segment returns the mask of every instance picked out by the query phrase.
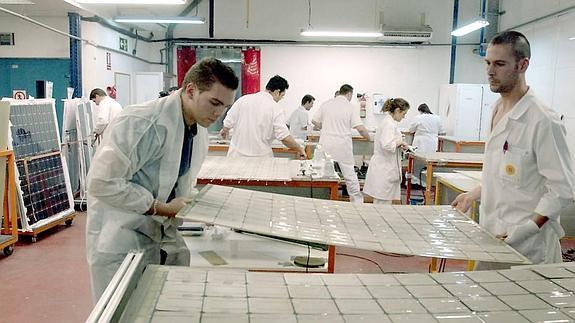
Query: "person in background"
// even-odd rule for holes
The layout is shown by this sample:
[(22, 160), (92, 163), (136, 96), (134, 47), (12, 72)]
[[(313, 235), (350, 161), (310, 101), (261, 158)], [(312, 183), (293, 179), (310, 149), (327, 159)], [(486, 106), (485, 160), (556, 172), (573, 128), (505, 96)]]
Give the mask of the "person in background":
[(343, 175), (351, 202), (356, 203), (363, 203), (363, 196), (361, 192), (358, 178), (354, 168), (354, 162), (352, 136), (351, 129), (355, 129), (367, 140), (371, 140), (368, 131), (361, 121), (359, 113), (359, 109), (350, 102), (353, 95), (353, 87), (347, 84), (345, 84), (340, 87), (338, 96), (323, 103), (313, 117), (312, 122), (314, 126), (320, 129), (320, 135), (319, 144), (321, 144), (325, 152), (331, 156), (338, 164)]
[(220, 132), (222, 138), (227, 139), (231, 129), (234, 129), (234, 134), (231, 140), (227, 156), (236, 157), (273, 157), (272, 143), (275, 138), (280, 141), (287, 147), (297, 151), (299, 159), (306, 159), (305, 149), (297, 143), (287, 128), (283, 114), (277, 104), (284, 97), (289, 84), (283, 77), (276, 75), (269, 80), (264, 91), (243, 96), (237, 100), (228, 112), (223, 122), (223, 127)]
[(175, 86), (173, 86), (169, 88), (168, 91), (168, 95), (169, 95), (179, 90), (179, 87)]
[(377, 129), (374, 141), (374, 154), (370, 160), (363, 192), (372, 197), (374, 204), (392, 204), (393, 200), (401, 200), (401, 190), (400, 186), (402, 177), (401, 158), (401, 149), (407, 149), (407, 145), (403, 140), (402, 135), (398, 127), (399, 122), (404, 118), (410, 107), (408, 102), (401, 98), (390, 98), (384, 104), (382, 110), (385, 114), (384, 118)]
[(100, 297), (127, 254), (133, 249), (144, 252), (143, 264), (161, 264), (189, 266), (190, 258), (189, 252), (177, 228), (182, 222), (174, 217), (191, 199), (198, 174), (208, 150), (208, 133), (206, 128), (218, 118), (233, 102), (239, 81), (232, 69), (217, 59), (206, 58), (193, 65), (184, 78), (182, 89), (170, 96), (141, 104), (129, 106), (112, 123), (111, 128), (94, 157), (88, 176), (88, 205), (86, 231), (86, 250), (94, 301)]
[(107, 96), (105, 91), (99, 88), (96, 88), (91, 91), (89, 99), (94, 102), (97, 106), (97, 114), (94, 127), (94, 142), (100, 142), (103, 137), (106, 130), (111, 121), (115, 118), (122, 112), (122, 108), (120, 104), (112, 98)]
[[(559, 221), (561, 212), (574, 198), (575, 178), (572, 159), (566, 140), (566, 130), (558, 114), (541, 101), (526, 83), (525, 74), (530, 64), (530, 44), (524, 35), (515, 31), (504, 31), (493, 38), (488, 46), (485, 59), (487, 74), (491, 91), (500, 94), (500, 98), (494, 103), (491, 121), (491, 133), (486, 143), (481, 185), (456, 197), (452, 206), (465, 213), (474, 201), (481, 199), (480, 210), (480, 225), (494, 235), (503, 240), (526, 257), (534, 264), (562, 262), (562, 255), (559, 239), (565, 235)], [(508, 268), (511, 264), (480, 262), (475, 266), (477, 270)]]
[(287, 124), (290, 130), (290, 132), (295, 139), (306, 140), (307, 136), (307, 132), (309, 123), (309, 116), (308, 111), (313, 107), (315, 99), (312, 95), (306, 94), (301, 101), (301, 106), (293, 112), (288, 120)]
[(409, 129), (409, 131), (414, 133), (414, 136), (412, 145), (417, 147), (418, 152), (436, 152), (438, 145), (438, 135), (441, 135), (445, 133), (440, 117), (433, 114), (425, 103), (423, 103), (418, 106), (419, 115), (415, 117)]
[(160, 91), (159, 94), (159, 98), (165, 97), (169, 95), (168, 91), (162, 90), (164, 91)]

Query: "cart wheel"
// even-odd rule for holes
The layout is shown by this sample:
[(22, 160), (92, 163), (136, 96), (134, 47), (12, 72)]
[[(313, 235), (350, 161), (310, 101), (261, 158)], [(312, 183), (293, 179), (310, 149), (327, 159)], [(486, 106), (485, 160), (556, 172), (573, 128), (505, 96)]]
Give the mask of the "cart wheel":
[(13, 245), (8, 245), (10, 246), (6, 246), (3, 250), (3, 252), (5, 256), (9, 256), (13, 253), (14, 247)]
[(37, 242), (37, 236), (32, 236), (31, 239), (32, 242), (35, 243)]
[(71, 219), (67, 220), (65, 222), (66, 227), (70, 227), (72, 224), (73, 220)]

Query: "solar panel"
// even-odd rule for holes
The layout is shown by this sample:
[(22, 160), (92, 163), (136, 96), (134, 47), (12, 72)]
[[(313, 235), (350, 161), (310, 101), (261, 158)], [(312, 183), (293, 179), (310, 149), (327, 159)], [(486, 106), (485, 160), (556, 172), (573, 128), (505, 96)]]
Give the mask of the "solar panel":
[(19, 226), (22, 231), (30, 231), (40, 226), (73, 212), (71, 201), (71, 192), (67, 166), (61, 154), (60, 147), (60, 136), (56, 120), (54, 99), (41, 99), (39, 100), (10, 100), (10, 113), (12, 146), (15, 154), (19, 198), (20, 220)]
[(553, 279), (542, 274), (538, 270), (548, 265), (536, 266), (530, 268), (480, 272), (424, 274), (311, 274), (296, 273), (265, 273), (198, 269), (151, 265), (147, 267), (122, 315), (122, 321), (183, 322), (414, 322), (572, 322), (575, 314), (575, 266), (571, 264), (556, 264), (549, 268), (565, 270), (561, 278)]
[(487, 232), (476, 223), (461, 213), (448, 206), (411, 206), (407, 205), (389, 206), (366, 204), (355, 204), (346, 202), (316, 199), (275, 194), (214, 185), (209, 184), (196, 197), (194, 202), (181, 210), (177, 216), (189, 221), (211, 223), (251, 232), (305, 241), (370, 250), (440, 258), (529, 264), (529, 260), (503, 242)]
[(58, 153), (47, 157), (42, 157), (28, 161), (20, 160), (16, 162), (17, 167), (20, 175), (20, 184), (29, 225), (56, 215), (71, 208), (68, 195), (61, 157)]

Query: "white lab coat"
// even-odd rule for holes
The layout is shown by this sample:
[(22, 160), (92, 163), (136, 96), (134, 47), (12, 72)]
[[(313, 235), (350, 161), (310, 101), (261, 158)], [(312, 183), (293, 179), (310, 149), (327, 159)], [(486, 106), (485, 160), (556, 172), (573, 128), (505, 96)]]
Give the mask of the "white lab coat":
[(100, 102), (97, 109), (98, 113), (95, 122), (94, 128), (94, 132), (98, 135), (102, 135), (103, 138), (106, 132), (107, 133), (106, 129), (110, 122), (115, 118), (122, 112), (122, 107), (117, 101), (107, 96)]
[(412, 145), (418, 148), (418, 152), (436, 152), (438, 145), (438, 134), (444, 132), (441, 120), (439, 116), (432, 114), (427, 114), (423, 113), (415, 117), (413, 122), (410, 127), (409, 131), (414, 132), (414, 136)]
[(302, 105), (293, 112), (287, 122), (291, 134), (294, 138), (303, 140), (307, 139), (307, 127), (309, 123), (309, 115), (307, 110)]
[(394, 120), (390, 114), (388, 112), (377, 129), (374, 141), (374, 154), (371, 159), (369, 165), (363, 192), (368, 195), (380, 200), (399, 200), (401, 192), (400, 188), (401, 176), (401, 155), (397, 145), (402, 142), (402, 136), (398, 126), (398, 122)]
[(198, 125), (197, 134), (194, 138), (190, 169), (182, 176), (178, 178), (179, 168), (185, 127), (182, 113), (180, 93), (138, 105), (127, 107), (123, 113), (111, 123), (111, 132), (104, 139), (94, 158), (88, 176), (88, 211), (86, 240), (87, 258), (90, 270), (94, 297), (98, 299), (129, 250), (140, 250), (145, 252), (145, 263), (157, 264), (160, 260), (160, 248), (168, 252), (167, 264), (189, 266), (189, 251), (177, 230), (180, 220), (165, 217), (144, 215), (155, 199), (162, 202), (166, 201), (177, 181), (176, 197), (191, 196), (197, 176), (208, 150), (208, 130)]
[[(565, 235), (558, 218), (561, 212), (574, 197), (574, 180), (573, 165), (566, 141), (566, 131), (557, 114), (542, 102), (529, 90), (516, 104), (508, 114), (501, 119), (491, 133), (486, 145), (483, 169), (480, 214), (480, 224), (494, 235), (508, 234), (513, 226), (523, 224), (536, 213), (548, 217), (549, 221), (533, 236), (512, 246), (535, 264), (561, 262), (561, 251), (558, 239)], [(494, 116), (501, 101), (496, 101), (493, 111)]]
[(233, 133), (227, 156), (236, 157), (273, 157), (272, 144), (274, 139), (281, 141), (290, 135), (289, 130), (286, 125), (284, 116), (277, 103), (268, 91), (262, 91), (257, 93), (246, 95), (238, 99), (229, 110), (227, 115), (223, 122), (224, 127), (233, 129)]
[(354, 106), (343, 96), (340, 95), (323, 103), (313, 116), (313, 121), (321, 124), (320, 138), (319, 142), (323, 147), (326, 153), (332, 156), (333, 159), (341, 163), (354, 165), (352, 134), (352, 128), (362, 124), (359, 113), (359, 108)]

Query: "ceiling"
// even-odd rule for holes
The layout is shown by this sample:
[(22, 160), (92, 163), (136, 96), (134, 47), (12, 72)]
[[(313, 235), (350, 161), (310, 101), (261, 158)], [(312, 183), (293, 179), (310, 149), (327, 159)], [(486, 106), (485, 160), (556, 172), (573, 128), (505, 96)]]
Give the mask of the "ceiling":
[[(96, 15), (105, 18), (111, 19), (117, 16), (176, 16), (182, 12), (188, 5), (191, 1), (187, 1), (188, 4), (180, 5), (131, 5), (109, 4), (79, 4), (74, 0), (26, 0), (34, 3), (32, 4), (9, 4), (24, 0), (0, 0), (0, 7), (10, 10), (29, 17), (66, 17), (68, 12), (74, 12), (87, 17)], [(146, 30), (162, 28), (156, 25), (155, 27), (151, 24), (141, 24), (142, 29)], [(0, 11), (0, 16), (8, 14)]]

